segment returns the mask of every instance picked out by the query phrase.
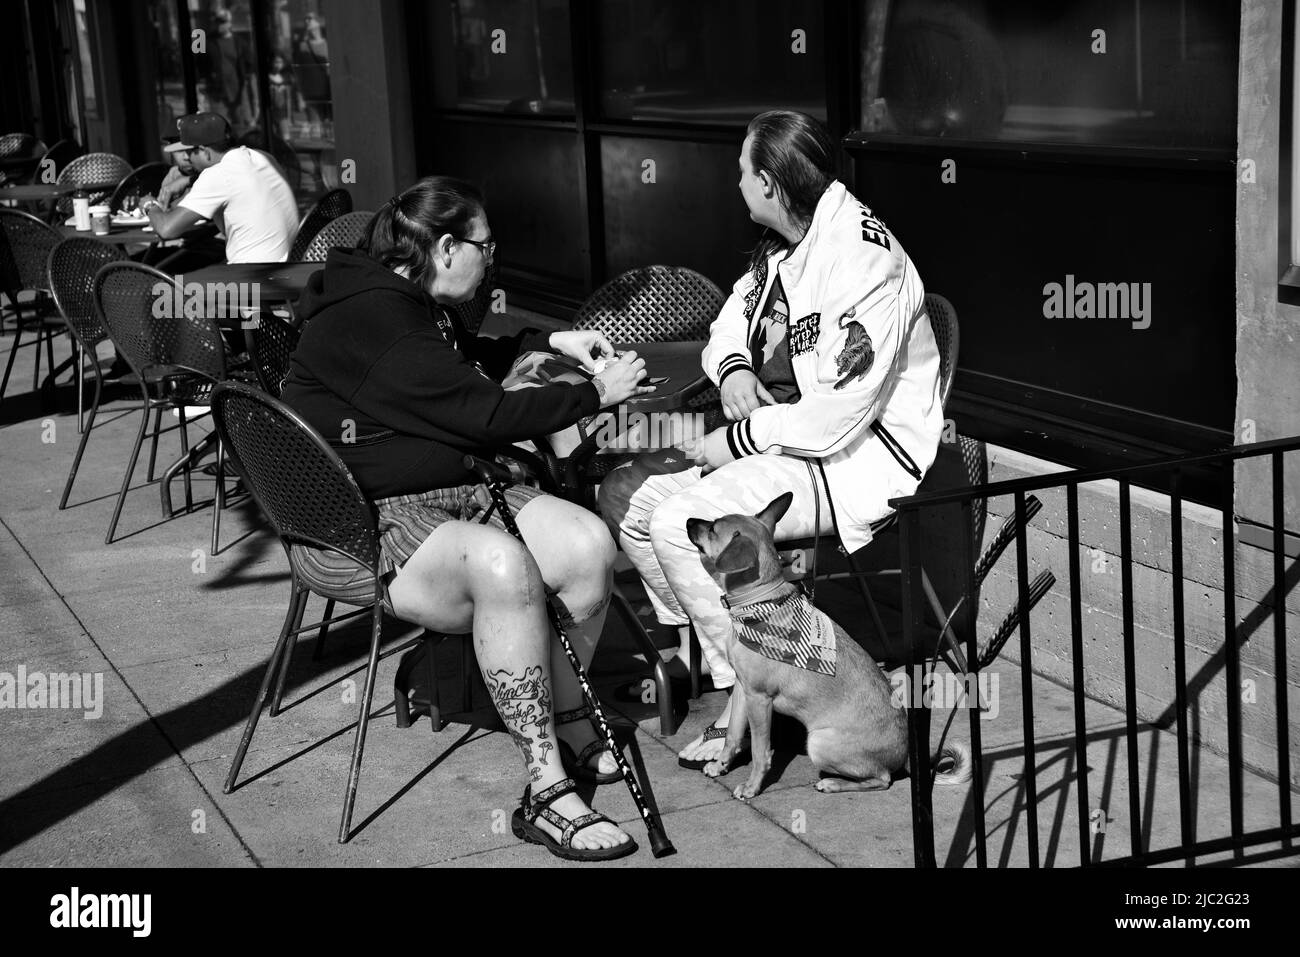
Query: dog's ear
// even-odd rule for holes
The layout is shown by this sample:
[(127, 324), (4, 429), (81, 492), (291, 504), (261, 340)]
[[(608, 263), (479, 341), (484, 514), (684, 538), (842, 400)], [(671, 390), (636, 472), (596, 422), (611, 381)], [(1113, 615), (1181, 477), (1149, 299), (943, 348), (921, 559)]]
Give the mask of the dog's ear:
[(772, 501), (761, 511), (755, 517), (774, 533), (776, 526), (789, 508), (793, 499), (793, 492), (786, 492)]
[(758, 551), (753, 541), (737, 533), (717, 557), (714, 563), (718, 571), (726, 573), (731, 573), (758, 566)]
[(690, 541), (701, 551), (705, 551), (705, 540), (712, 527), (712, 522), (696, 518), (689, 518), (686, 522), (686, 530)]

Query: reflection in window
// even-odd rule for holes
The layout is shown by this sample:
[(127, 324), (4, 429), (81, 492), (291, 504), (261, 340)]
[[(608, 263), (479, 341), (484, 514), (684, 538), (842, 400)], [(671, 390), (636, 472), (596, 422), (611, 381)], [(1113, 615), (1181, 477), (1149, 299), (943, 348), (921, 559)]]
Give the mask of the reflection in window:
[(567, 0), (450, 0), (436, 4), (429, 15), (434, 72), (435, 99), (438, 107), (513, 113), (573, 115), (573, 74)]
[[(92, 114), (97, 113), (97, 103), (94, 67), (89, 44), (88, 28), (86, 18), (85, 0), (74, 0), (75, 31), (77, 36), (77, 47), (80, 60), (81, 91), (85, 112)], [(76, 116), (75, 110), (72, 115)]]
[(151, 0), (149, 7), (155, 63), (155, 98), (158, 115), (158, 129), (163, 137), (176, 135), (176, 121), (187, 112), (182, 54), (175, 0)]
[(319, 0), (278, 0), (272, 5), (262, 36), (267, 45), (269, 65), (267, 89), (270, 127), (273, 139), (271, 152), (281, 163), (295, 191), (313, 193), (338, 184), (327, 24)]
[(228, 5), (202, 0), (188, 0), (192, 29), (204, 30), (204, 51), (197, 56), (198, 78), (198, 104), (200, 111), (210, 111), (223, 115), (230, 123), (237, 138), (256, 129), (260, 112), (255, 51), (248, 0), (235, 0)]
[(1031, 0), (1003, 0), (956, 4), (948, 0), (863, 0), (864, 129), (959, 138), (1174, 148), (1231, 147), (1235, 141), (1239, 8), (1218, 0), (1063, 0), (1047, 4)]
[(599, 76), (602, 115), (608, 119), (656, 119), (683, 122), (745, 122), (762, 111), (776, 107), (801, 110), (825, 120), (824, 5), (806, 0), (779, 0), (758, 4), (745, 0), (606, 0), (594, 6), (598, 22)]

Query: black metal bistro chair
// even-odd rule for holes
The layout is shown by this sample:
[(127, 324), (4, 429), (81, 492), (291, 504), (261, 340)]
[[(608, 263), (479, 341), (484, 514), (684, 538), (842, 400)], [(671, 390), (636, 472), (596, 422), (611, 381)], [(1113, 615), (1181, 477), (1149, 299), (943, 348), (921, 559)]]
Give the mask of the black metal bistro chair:
[(112, 213), (120, 212), (128, 200), (137, 200), (146, 194), (157, 195), (164, 179), (171, 168), (169, 164), (160, 162), (150, 162), (135, 168), (120, 182), (108, 200), (108, 204)]
[[(96, 346), (109, 336), (95, 308), (93, 293), (93, 281), (98, 270), (110, 262), (124, 261), (126, 257), (121, 248), (87, 237), (74, 237), (62, 241), (51, 251), (47, 265), (48, 285), (56, 305), (75, 343), (78, 399), (78, 427), (80, 439), (59, 504), (60, 509), (65, 509), (90, 434), (93, 428), (103, 393), (103, 376), (96, 355)], [(95, 388), (87, 419), (83, 425), (84, 361), (88, 355), (94, 376)]]
[(260, 389), (276, 399), (280, 396), (289, 372), (291, 355), (297, 345), (301, 335), (300, 329), (290, 321), (269, 309), (264, 309), (259, 317), (256, 327), (250, 331), (248, 339), (249, 352)]
[(327, 192), (316, 201), (301, 221), (289, 252), (288, 261), (293, 262), (302, 261), (308, 247), (323, 227), (342, 216), (351, 212), (353, 207), (351, 195), (346, 189), (336, 188)]
[[(888, 635), (866, 579), (870, 577), (898, 576), (902, 572), (897, 569), (862, 571), (855, 554), (850, 554), (837, 542), (824, 536), (776, 542), (779, 551), (803, 550), (807, 553), (821, 552), (824, 545), (835, 548), (849, 569), (848, 573), (814, 574), (814, 568), (827, 569), (835, 565), (835, 555), (814, 555), (803, 580), (811, 582), (839, 577), (852, 578), (858, 586), (864, 606), (882, 647), (889, 647)], [(937, 294), (926, 294), (925, 305), (940, 357), (940, 404), (945, 411), (955, 377), (959, 352), (959, 327), (955, 310), (947, 299)], [(944, 610), (927, 573), (922, 568), (922, 583), (927, 600), (941, 627), (940, 652), (954, 670), (963, 674), (966, 669), (965, 657), (950, 626), (950, 615)], [(897, 514), (892, 512), (871, 526), (873, 542), (888, 533), (897, 533)], [(691, 674), (693, 689), (698, 686), (698, 659), (696, 642), (692, 633)]]
[[(62, 239), (58, 232), (31, 214), (16, 209), (0, 208), (0, 290), (8, 299), (6, 310), (14, 315), (17, 322), (14, 341), (0, 386), (0, 402), (2, 402), (25, 329), (34, 328), (36, 332), (35, 344), (34, 389), (40, 389), (41, 347), (43, 342), (50, 367), (49, 380), (52, 384), (55, 373), (53, 338), (65, 327), (49, 294), (47, 266), (50, 254)], [(33, 292), (32, 298), (20, 302), (19, 295), (23, 292)]]
[[(171, 315), (155, 316), (155, 307), (163, 296), (182, 298), (175, 279), (156, 269), (133, 262), (117, 262), (102, 267), (94, 278), (92, 294), (100, 317), (113, 342), (139, 380), (141, 420), (105, 541), (111, 545), (148, 428), (149, 412), (154, 412), (153, 439), (147, 476), (153, 482), (158, 436), (178, 428), (183, 457), (162, 475), (160, 487), (164, 517), (171, 517), (169, 484), (176, 471), (183, 471), (187, 511), (193, 507), (191, 473), (198, 455), (212, 444), (211, 435), (191, 449), (189, 442), (186, 407), (208, 406), (213, 385), (227, 378), (226, 347), (218, 324), (208, 316)], [(218, 440), (211, 553), (218, 552), (221, 511), (224, 505), (224, 453)], [(179, 424), (161, 428), (162, 413), (176, 409)]]
[[(370, 649), (338, 837), (341, 844), (349, 838), (379, 658), (445, 638), (417, 627), (401, 636), (397, 646), (380, 655), (386, 587), (379, 573), (379, 535), (373, 508), (338, 455), (318, 433), (287, 405), (247, 385), (230, 382), (217, 386), (212, 397), (214, 422), (235, 471), (240, 475), (271, 524), (289, 560), (292, 578), (290, 604), (223, 788), (226, 794), (233, 791), (263, 708), (270, 706), (272, 716), (277, 715), (294, 645), (299, 634), (318, 630), (318, 644), (324, 628), (369, 615), (371, 624)], [(352, 580), (345, 586), (331, 585), (312, 571), (324, 560), (353, 569)], [(301, 624), (309, 594), (316, 594), (328, 599), (324, 620), (307, 626)], [(435, 694), (438, 683), (431, 648), (424, 658)], [(331, 618), (335, 601), (358, 609)], [(405, 700), (398, 702), (399, 727), (407, 713)], [(431, 716), (435, 730), (442, 727), (435, 702)]]
[(330, 249), (336, 247), (356, 247), (361, 240), (374, 213), (370, 211), (354, 211), (342, 215), (323, 225), (304, 250), (301, 261), (306, 262), (324, 262)]
[[(89, 196), (91, 205), (107, 203), (116, 188), (132, 174), (132, 168), (126, 160), (116, 154), (97, 152), (76, 157), (59, 171), (57, 179), (58, 184), (89, 185), (113, 184), (111, 188), (92, 191)], [(60, 197), (55, 206), (56, 219), (69, 217), (73, 211), (73, 200), (71, 195)]]

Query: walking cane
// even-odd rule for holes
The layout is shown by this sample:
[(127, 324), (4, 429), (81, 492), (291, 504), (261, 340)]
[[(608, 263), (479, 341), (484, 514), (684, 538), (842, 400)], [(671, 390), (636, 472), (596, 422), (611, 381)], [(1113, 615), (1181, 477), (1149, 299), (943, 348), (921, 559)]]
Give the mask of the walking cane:
[[(675, 853), (675, 849), (667, 836), (657, 815), (650, 809), (632, 770), (620, 749), (583, 667), (561, 623), (558, 612), (548, 597), (546, 604), (549, 620), (559, 639), (562, 648), (576, 676), (586, 700), (592, 709), (594, 721), (608, 748), (613, 755), (634, 802), (645, 824), (653, 856), (659, 858)], [(508, 532), (520, 541), (524, 541), (505, 500), (503, 479), (508, 479), (508, 473), (496, 465), (468, 454), (464, 459), (465, 467), (477, 473), (485, 484)]]

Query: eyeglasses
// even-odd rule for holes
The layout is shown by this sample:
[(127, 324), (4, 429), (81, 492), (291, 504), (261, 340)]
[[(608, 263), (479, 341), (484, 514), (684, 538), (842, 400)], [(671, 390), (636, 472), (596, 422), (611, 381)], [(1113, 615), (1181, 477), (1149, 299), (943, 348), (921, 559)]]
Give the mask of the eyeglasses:
[(456, 240), (474, 245), (484, 251), (485, 257), (489, 262), (493, 260), (494, 255), (497, 244), (494, 240), (490, 239), (486, 241), (477, 241), (462, 237), (456, 237)]

